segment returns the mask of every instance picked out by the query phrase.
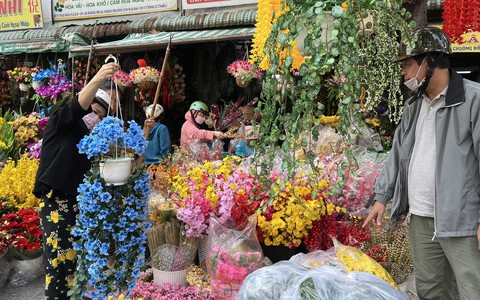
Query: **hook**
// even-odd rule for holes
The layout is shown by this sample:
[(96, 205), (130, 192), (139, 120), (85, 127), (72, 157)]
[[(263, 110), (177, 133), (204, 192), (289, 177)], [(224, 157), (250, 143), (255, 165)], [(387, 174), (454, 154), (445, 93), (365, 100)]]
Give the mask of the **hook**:
[(111, 54), (110, 54), (106, 57), (105, 62), (106, 63), (108, 63), (109, 60), (113, 60), (114, 63), (117, 63), (118, 61), (118, 59), (114, 56)]

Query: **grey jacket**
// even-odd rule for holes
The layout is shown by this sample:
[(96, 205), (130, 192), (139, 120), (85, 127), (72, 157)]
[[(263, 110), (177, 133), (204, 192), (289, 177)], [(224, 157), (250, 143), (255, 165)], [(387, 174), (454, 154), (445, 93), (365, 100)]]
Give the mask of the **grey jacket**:
[[(480, 218), (480, 175), (479, 171), (480, 151), (480, 84), (463, 78), (451, 69), (451, 76), (444, 106), (438, 109), (436, 116), (436, 171), (435, 210), (434, 214), (435, 224), (435, 237), (456, 237), (476, 235)], [(393, 145), (382, 172), (376, 181), (374, 199), (385, 204), (392, 199), (392, 219), (396, 219), (402, 215), (408, 213), (408, 172), (411, 155), (415, 141), (415, 129), (421, 105), (421, 101), (410, 100), (404, 107), (404, 114), (394, 136)]]

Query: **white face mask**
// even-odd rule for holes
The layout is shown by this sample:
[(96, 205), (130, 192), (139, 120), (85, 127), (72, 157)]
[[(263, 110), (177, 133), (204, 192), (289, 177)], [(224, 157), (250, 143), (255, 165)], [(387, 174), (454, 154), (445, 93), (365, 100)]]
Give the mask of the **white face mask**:
[(101, 120), (100, 119), (94, 112), (91, 112), (83, 117), (82, 119), (89, 130), (91, 131), (96, 124), (100, 123)]
[(417, 77), (425, 61), (426, 60), (424, 60), (417, 71), (416, 76), (404, 82), (404, 85), (412, 91), (415, 92), (417, 92), (419, 88), (422, 84), (425, 79), (424, 79), (420, 82), (417, 81)]

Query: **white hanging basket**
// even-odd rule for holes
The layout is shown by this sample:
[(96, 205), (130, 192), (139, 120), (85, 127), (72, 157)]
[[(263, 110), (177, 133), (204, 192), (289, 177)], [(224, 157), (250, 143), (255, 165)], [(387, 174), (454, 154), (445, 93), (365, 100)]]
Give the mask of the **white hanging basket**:
[(106, 183), (110, 185), (119, 186), (125, 184), (130, 176), (131, 162), (133, 158), (128, 157), (126, 158), (108, 159), (103, 162), (100, 162), (99, 166), (100, 168), (100, 176), (104, 179)]

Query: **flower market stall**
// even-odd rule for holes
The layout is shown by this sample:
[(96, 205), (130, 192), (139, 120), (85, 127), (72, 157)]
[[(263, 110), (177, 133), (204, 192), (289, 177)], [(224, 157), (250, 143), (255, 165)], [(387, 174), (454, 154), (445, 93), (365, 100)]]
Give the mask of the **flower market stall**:
[[(413, 269), (406, 224), (391, 224), (384, 228), (362, 228), (362, 222), (374, 185), (390, 148), (391, 136), (402, 111), (402, 101), (398, 88), (398, 66), (388, 63), (395, 58), (399, 34), (406, 36), (412, 25), (404, 20), (410, 16), (401, 8), (401, 1), (291, 1), (259, 0), (257, 29), (249, 59), (231, 61), (226, 71), (237, 79), (240, 87), (252, 80), (261, 81), (263, 88), (261, 96), (253, 99), (240, 98), (234, 103), (212, 105), (210, 125), (217, 130), (226, 131), (231, 139), (229, 148), (218, 141), (209, 146), (196, 140), (189, 149), (176, 148), (168, 158), (148, 167), (134, 164), (147, 146), (141, 128), (134, 120), (125, 122), (118, 116), (105, 118), (78, 145), (79, 152), (92, 159), (92, 167), (78, 189), (79, 212), (73, 233), (77, 240), (74, 254), (79, 259), (71, 297), (87, 295), (96, 299), (261, 299), (361, 299), (368, 294), (373, 299), (409, 299), (403, 288)], [(49, 115), (65, 101), (62, 94), (79, 88), (67, 79), (60, 66), (49, 69), (13, 69), (10, 79), (26, 85), (43, 109), (43, 115), (35, 113), (16, 118), (6, 112), (0, 120), (0, 158), (10, 157), (0, 174), (1, 201), (0, 248), (0, 284), (12, 281), (15, 250), (37, 254), (40, 247), (37, 219), (39, 201), (31, 193), (44, 126)], [(112, 79), (117, 88), (135, 87), (135, 100), (143, 107), (149, 102), (160, 73), (141, 59), (130, 73), (119, 71)], [(185, 74), (182, 65), (173, 62), (170, 69), (169, 92), (162, 101), (168, 106), (185, 100)], [(107, 163), (126, 161), (126, 178), (108, 179)], [(19, 223), (21, 228), (14, 228), (13, 222)]]

